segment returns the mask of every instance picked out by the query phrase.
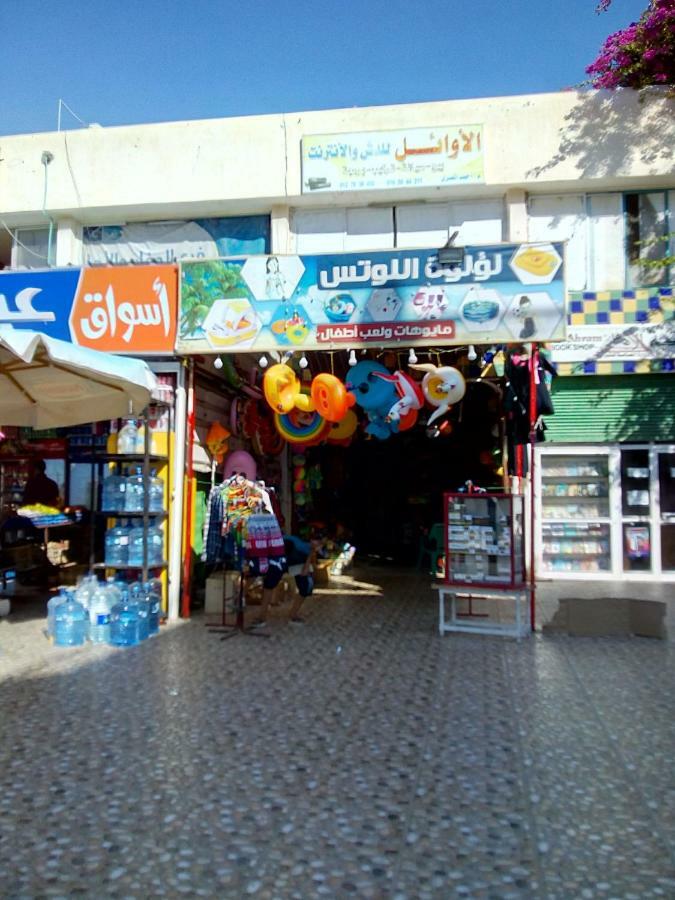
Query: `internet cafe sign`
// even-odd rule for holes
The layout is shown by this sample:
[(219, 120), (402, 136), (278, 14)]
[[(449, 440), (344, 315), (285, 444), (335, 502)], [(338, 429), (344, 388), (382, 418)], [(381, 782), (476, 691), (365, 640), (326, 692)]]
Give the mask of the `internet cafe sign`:
[(466, 247), (463, 265), (448, 267), (438, 265), (438, 249), (384, 251), (367, 254), (332, 254), (313, 256), (255, 256), (181, 263), (181, 288), (177, 350), (181, 353), (228, 353), (302, 349), (332, 349), (365, 346), (425, 346), (555, 340), (565, 337), (564, 245), (557, 243)]
[(440, 186), (467, 183), (480, 183), (484, 181), (483, 140), (482, 124), (418, 128), (390, 131), (364, 132), (307, 136), (302, 139), (302, 193), (318, 193), (328, 191), (355, 191), (427, 186)]
[(172, 354), (175, 344), (177, 296), (177, 266), (147, 266), (76, 268), (20, 272), (0, 273), (0, 325), (9, 325), (14, 328), (38, 330), (51, 336), (90, 348), (116, 353), (143, 355)]

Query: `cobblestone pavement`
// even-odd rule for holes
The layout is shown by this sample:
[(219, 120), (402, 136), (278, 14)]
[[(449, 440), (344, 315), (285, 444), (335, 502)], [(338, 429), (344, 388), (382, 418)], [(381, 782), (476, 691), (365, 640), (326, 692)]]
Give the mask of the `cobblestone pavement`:
[(74, 897), (362, 898), (641, 898), (675, 897), (675, 646), (671, 640), (541, 637), (525, 639), (437, 634), (436, 601), (425, 579), (360, 570), (318, 593), (307, 603), (304, 627), (272, 620), (268, 640), (240, 635), (223, 643), (199, 618), (167, 628), (142, 646), (125, 650), (90, 646), (68, 650), (50, 647), (41, 634), (42, 620), (19, 616), (0, 621), (0, 892), (3, 898)]

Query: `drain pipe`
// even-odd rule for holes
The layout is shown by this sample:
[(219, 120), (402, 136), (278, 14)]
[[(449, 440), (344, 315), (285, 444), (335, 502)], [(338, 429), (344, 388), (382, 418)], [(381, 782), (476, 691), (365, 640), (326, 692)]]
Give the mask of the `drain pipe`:
[(43, 151), (41, 158), (41, 162), (44, 168), (44, 186), (42, 212), (45, 217), (49, 222), (47, 258), (48, 267), (52, 267), (52, 250), (54, 226), (55, 224), (53, 218), (46, 212), (48, 177), (48, 165), (53, 161), (54, 157), (50, 151)]

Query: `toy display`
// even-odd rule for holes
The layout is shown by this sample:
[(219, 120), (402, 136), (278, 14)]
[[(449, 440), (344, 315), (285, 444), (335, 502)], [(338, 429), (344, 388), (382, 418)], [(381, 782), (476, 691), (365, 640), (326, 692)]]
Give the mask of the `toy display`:
[(336, 423), (331, 423), (332, 427), (326, 438), (328, 444), (347, 446), (351, 443), (352, 438), (358, 427), (358, 418), (355, 412), (350, 409), (342, 420)]
[(316, 376), (313, 380), (311, 388), (311, 397), (316, 410), (323, 418), (330, 422), (340, 422), (346, 415), (350, 407), (354, 405), (355, 401), (354, 395), (348, 392), (343, 383), (333, 375), (325, 373)]
[(277, 431), (289, 443), (308, 447), (321, 443), (331, 430), (331, 424), (324, 419), (315, 411), (305, 411), (298, 409), (293, 409), (287, 414), (275, 414), (274, 420)]
[(421, 385), (405, 372), (397, 371), (387, 376), (380, 374), (376, 376), (394, 384), (399, 399), (391, 408), (386, 417), (388, 422), (398, 423), (398, 431), (404, 431), (413, 427), (417, 420), (418, 412), (424, 405), (425, 398)]
[(280, 363), (272, 366), (266, 371), (263, 380), (263, 388), (266, 401), (275, 412), (281, 414), (286, 414), (295, 408), (305, 411), (311, 411), (314, 407), (310, 396), (302, 393), (300, 381), (294, 371), (287, 364)]
[(356, 399), (356, 403), (366, 411), (369, 421), (366, 432), (380, 439), (386, 439), (399, 430), (399, 423), (386, 419), (390, 411), (397, 402), (399, 398), (395, 387), (389, 379), (391, 377), (388, 369), (379, 363), (371, 361), (361, 361), (351, 368), (348, 374), (347, 389), (352, 392)]
[(466, 383), (461, 373), (453, 367), (447, 366), (439, 367), (426, 363), (422, 364), (411, 365), (411, 369), (426, 372), (422, 384), (422, 389), (426, 401), (436, 409), (430, 417), (427, 424), (431, 425), (436, 419), (444, 415), (449, 411), (450, 407), (458, 402), (464, 397), (466, 390)]
[(206, 446), (218, 465), (222, 463), (228, 451), (228, 440), (232, 434), (220, 422), (216, 421), (210, 425), (206, 438)]

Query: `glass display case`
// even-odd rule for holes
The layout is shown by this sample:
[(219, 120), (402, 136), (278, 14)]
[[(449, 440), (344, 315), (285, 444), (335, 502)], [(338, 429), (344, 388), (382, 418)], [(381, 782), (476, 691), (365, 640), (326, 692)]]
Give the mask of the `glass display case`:
[(445, 540), (446, 566), (445, 583), (450, 584), (515, 589), (525, 585), (524, 497), (520, 495), (481, 493), (482, 494), (452, 493), (445, 495)]
[(611, 572), (611, 559), (610, 492), (609, 461), (607, 454), (587, 455), (541, 455), (540, 478), (541, 514), (540, 518), (541, 540), (540, 570), (544, 573), (580, 572), (593, 573)]

